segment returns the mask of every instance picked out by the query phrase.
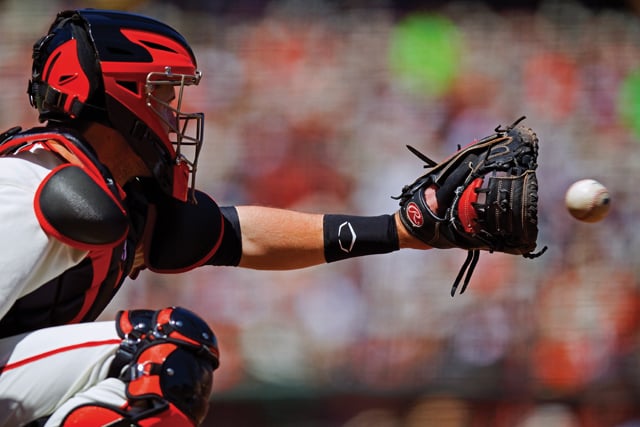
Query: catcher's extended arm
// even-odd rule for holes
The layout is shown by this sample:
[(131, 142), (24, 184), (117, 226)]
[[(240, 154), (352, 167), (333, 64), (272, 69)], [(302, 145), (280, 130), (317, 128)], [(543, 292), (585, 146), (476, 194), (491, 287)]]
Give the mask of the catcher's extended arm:
[[(468, 250), (468, 256), (453, 284), (451, 292), (452, 297), (464, 275), (462, 294), (465, 290), (479, 257), (480, 250), (495, 251), (522, 255), (528, 258), (534, 258), (542, 254), (547, 247), (536, 253), (538, 185), (536, 175), (538, 148), (538, 138), (532, 129), (518, 124), (526, 117), (522, 117), (505, 129), (498, 125), (494, 134), (473, 142), (441, 163), (437, 163), (409, 145), (408, 149), (426, 163), (425, 168), (431, 169), (410, 185), (404, 187), (400, 195), (394, 198), (400, 201), (400, 216), (403, 224), (412, 235), (434, 248), (460, 248)], [(435, 212), (428, 206), (425, 191), (431, 187), (435, 192), (438, 207)]]

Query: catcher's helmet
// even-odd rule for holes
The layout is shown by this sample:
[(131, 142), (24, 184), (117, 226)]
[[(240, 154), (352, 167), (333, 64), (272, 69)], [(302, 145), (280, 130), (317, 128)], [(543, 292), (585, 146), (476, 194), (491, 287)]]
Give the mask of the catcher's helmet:
[[(203, 113), (185, 113), (181, 111), (184, 87), (199, 84), (201, 76), (195, 57), (187, 41), (174, 29), (156, 20), (132, 13), (91, 9), (81, 9), (59, 12), (48, 33), (34, 44), (32, 76), (28, 88), (30, 102), (39, 112), (39, 121), (55, 121), (73, 125), (74, 121), (97, 121), (118, 130), (143, 160), (162, 189), (177, 199), (186, 200), (190, 174), (193, 189), (196, 167), (203, 136)], [(160, 87), (171, 86), (171, 91), (177, 90), (174, 102), (170, 103), (153, 95)], [(185, 145), (194, 150), (190, 159), (184, 153)]]

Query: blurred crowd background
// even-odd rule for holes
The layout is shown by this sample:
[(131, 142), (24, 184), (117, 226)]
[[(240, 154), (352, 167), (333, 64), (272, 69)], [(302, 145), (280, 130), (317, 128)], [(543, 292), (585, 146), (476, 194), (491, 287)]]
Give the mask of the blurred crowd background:
[[(219, 204), (259, 204), (317, 212), (337, 212), (370, 215), (395, 212), (400, 188), (423, 173), (423, 164), (404, 147), (409, 143), (436, 160), (524, 115), (540, 137), (540, 245), (550, 247), (538, 260), (483, 252), (468, 291), (452, 299), (449, 289), (467, 253), (459, 250), (405, 251), (289, 272), (257, 272), (228, 267), (208, 268), (177, 276), (162, 276), (146, 272), (126, 285), (101, 319), (111, 319), (118, 309), (183, 305), (206, 317), (219, 337), (223, 363), (216, 375), (212, 405), (206, 426), (416, 427), (421, 426), (464, 427), (640, 427), (639, 215), (640, 137), (640, 21), (636, 2), (529, 1), (523, 2), (252, 0), (110, 1), (0, 0), (0, 65), (2, 92), (0, 115), (4, 127), (35, 125), (35, 112), (28, 104), (26, 93), (32, 43), (45, 32), (55, 13), (62, 8), (89, 6), (139, 11), (172, 24), (190, 40), (204, 75), (201, 85), (187, 94), (188, 110), (206, 111), (206, 139), (198, 173), (198, 187), (211, 193)], [(564, 190), (579, 178), (595, 178), (609, 187), (614, 207), (603, 222), (589, 225), (572, 220), (563, 207)]]

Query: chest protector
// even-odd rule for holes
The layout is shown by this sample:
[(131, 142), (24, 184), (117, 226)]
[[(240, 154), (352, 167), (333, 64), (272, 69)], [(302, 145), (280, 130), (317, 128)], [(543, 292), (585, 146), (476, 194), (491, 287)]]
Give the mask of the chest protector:
[(0, 136), (0, 156), (11, 156), (37, 148), (45, 149), (60, 156), (64, 163), (52, 169), (38, 187), (34, 200), (34, 210), (42, 228), (47, 234), (71, 246), (89, 251), (85, 259), (56, 278), (16, 301), (8, 313), (0, 322), (0, 336), (6, 336), (50, 326), (94, 320), (110, 301), (131, 268), (139, 234), (144, 222), (144, 213), (136, 212), (125, 206), (125, 193), (115, 182), (108, 170), (101, 165), (91, 148), (72, 132), (46, 128), (36, 128), (23, 132), (17, 127)]

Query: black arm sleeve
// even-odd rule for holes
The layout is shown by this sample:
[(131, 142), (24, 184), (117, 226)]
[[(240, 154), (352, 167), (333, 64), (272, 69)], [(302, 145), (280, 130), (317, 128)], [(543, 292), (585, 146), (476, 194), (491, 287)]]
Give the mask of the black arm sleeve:
[(223, 216), (224, 228), (224, 234), (219, 248), (216, 252), (206, 263), (210, 265), (227, 266), (237, 266), (240, 261), (242, 253), (241, 230), (237, 210), (232, 207), (221, 207), (220, 210)]
[(158, 197), (155, 201), (155, 219), (152, 236), (147, 244), (147, 248), (145, 261), (150, 270), (160, 272), (179, 272), (191, 269), (205, 263), (220, 246), (223, 230), (223, 220), (219, 207), (209, 196), (197, 190), (195, 194), (197, 203), (189, 203), (181, 202), (168, 196)]

